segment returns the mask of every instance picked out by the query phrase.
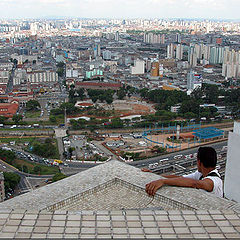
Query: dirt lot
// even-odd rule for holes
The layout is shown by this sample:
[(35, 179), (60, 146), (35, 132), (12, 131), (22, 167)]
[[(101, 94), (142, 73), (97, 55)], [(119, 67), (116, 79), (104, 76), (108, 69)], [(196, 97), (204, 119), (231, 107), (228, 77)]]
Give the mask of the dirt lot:
[(143, 101), (133, 100), (115, 100), (111, 105), (103, 103), (99, 104), (102, 107), (107, 110), (114, 109), (120, 116), (137, 115), (141, 114), (139, 115), (153, 114), (156, 112), (154, 106), (154, 104), (150, 104)]
[[(104, 142), (115, 141), (121, 140), (124, 141), (124, 146), (122, 146), (115, 148), (111, 148), (114, 149), (119, 155), (121, 151), (122, 152), (131, 152), (133, 153), (144, 152), (144, 155), (149, 156), (151, 156), (151, 148), (152, 150), (154, 146), (157, 146), (162, 147), (162, 146), (166, 147), (166, 145), (171, 146), (166, 151), (171, 152), (190, 148), (191, 147), (198, 146), (206, 144), (206, 142), (202, 142), (200, 143), (196, 141), (190, 141), (186, 140), (186, 142), (178, 143), (173, 143), (170, 141), (168, 141), (168, 138), (173, 135), (171, 134), (161, 134), (157, 135), (148, 135), (147, 138), (151, 140), (156, 142), (163, 143), (163, 145), (148, 141), (143, 138), (134, 139), (134, 138), (125, 139), (120, 137), (118, 138), (106, 138)], [(208, 141), (210, 142), (208, 143), (217, 141), (218, 140), (213, 140), (215, 141)]]

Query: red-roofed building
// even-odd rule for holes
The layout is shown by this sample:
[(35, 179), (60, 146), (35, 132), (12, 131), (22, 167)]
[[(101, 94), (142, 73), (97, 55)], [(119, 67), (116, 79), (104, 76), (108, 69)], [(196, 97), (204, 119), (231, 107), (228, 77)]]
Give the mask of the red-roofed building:
[(203, 71), (207, 73), (213, 73), (213, 66), (208, 64), (203, 67)]
[(9, 92), (8, 98), (8, 102), (12, 102), (15, 101), (19, 103), (21, 105), (25, 105), (29, 100), (33, 100), (34, 99), (33, 92), (31, 89), (26, 89), (22, 90), (20, 89), (14, 88), (10, 94)]
[(94, 105), (92, 103), (88, 103), (86, 102), (84, 103), (79, 103), (78, 102), (77, 107), (84, 108), (89, 107)]
[(119, 90), (122, 85), (120, 84), (122, 83), (114, 83), (98, 82), (76, 82), (76, 88), (93, 89), (101, 89), (106, 90), (108, 89)]
[(17, 103), (0, 103), (0, 116), (4, 116), (10, 118), (14, 117), (12, 116), (16, 114), (19, 106)]
[(7, 86), (8, 85), (1, 84), (0, 87), (0, 94), (5, 94)]

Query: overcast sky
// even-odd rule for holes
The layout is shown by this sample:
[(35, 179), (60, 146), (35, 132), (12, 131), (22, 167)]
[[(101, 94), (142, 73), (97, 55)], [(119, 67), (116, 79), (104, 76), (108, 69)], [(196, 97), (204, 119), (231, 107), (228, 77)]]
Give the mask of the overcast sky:
[(84, 17), (93, 18), (173, 18), (198, 18), (221, 19), (240, 19), (239, 9), (240, 11), (240, 0), (0, 0), (0, 17), (9, 18), (34, 18), (50, 16)]

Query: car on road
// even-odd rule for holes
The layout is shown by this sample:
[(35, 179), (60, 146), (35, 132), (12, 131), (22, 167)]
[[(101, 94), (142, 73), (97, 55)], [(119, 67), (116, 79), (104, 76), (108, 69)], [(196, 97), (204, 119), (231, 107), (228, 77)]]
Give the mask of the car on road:
[(174, 158), (175, 160), (183, 158), (183, 155), (178, 155), (174, 156)]
[(221, 150), (222, 151), (227, 151), (228, 150), (228, 146), (223, 146)]
[(159, 160), (159, 164), (165, 164), (168, 160), (169, 162), (169, 158), (167, 158)]

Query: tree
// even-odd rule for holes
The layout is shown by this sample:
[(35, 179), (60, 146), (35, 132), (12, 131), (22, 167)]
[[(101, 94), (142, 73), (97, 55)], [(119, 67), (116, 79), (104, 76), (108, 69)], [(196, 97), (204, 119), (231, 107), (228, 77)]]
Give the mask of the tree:
[(62, 173), (57, 173), (53, 176), (52, 181), (55, 182), (56, 182), (63, 179), (67, 177), (67, 176)]
[(45, 144), (51, 144), (53, 142), (51, 138), (46, 138), (45, 140)]
[(209, 84), (203, 84), (202, 89), (202, 90), (204, 93), (206, 97), (205, 98), (206, 103), (208, 103), (212, 104), (217, 103), (219, 94), (218, 86)]
[(110, 104), (113, 102), (113, 97), (114, 91), (112, 90), (102, 90), (88, 89), (88, 94), (90, 98), (91, 98), (94, 103), (98, 100), (100, 100), (102, 102), (106, 101), (109, 105)]
[(5, 190), (7, 193), (10, 189), (14, 190), (15, 188), (19, 183), (21, 178), (20, 177), (18, 174), (10, 172), (5, 172), (3, 173), (4, 177), (4, 182)]
[(69, 146), (68, 151), (71, 158), (72, 154), (75, 149), (74, 147), (70, 147)]
[(33, 170), (35, 173), (39, 173), (40, 174), (42, 169), (41, 168), (40, 166), (35, 166), (33, 169)]
[(59, 77), (63, 77), (64, 73), (64, 68), (61, 67), (57, 69), (57, 73)]
[(146, 97), (148, 93), (148, 89), (146, 88), (144, 88), (140, 90), (140, 95), (143, 99), (144, 98)]
[(13, 120), (15, 124), (18, 124), (23, 118), (23, 116), (21, 115), (14, 115), (12, 118), (12, 122)]
[(36, 111), (41, 107), (39, 102), (35, 100), (30, 100), (26, 103), (26, 107), (27, 111)]
[(200, 110), (200, 105), (199, 107), (200, 103), (199, 102), (193, 99), (192, 99), (188, 101), (184, 101), (181, 106), (180, 111), (180, 112), (184, 114), (190, 112), (194, 113), (195, 114), (199, 114)]
[(184, 114), (184, 117), (187, 119), (192, 119), (197, 117), (199, 116), (191, 112), (188, 112)]
[(108, 126), (111, 128), (122, 128), (123, 126), (123, 121), (119, 118), (114, 118), (116, 119), (112, 119), (111, 123), (113, 124), (107, 125)]
[(166, 152), (166, 148), (160, 147), (156, 145), (156, 146), (153, 147), (152, 151), (154, 152), (161, 153), (165, 153)]
[(49, 119), (52, 123), (56, 123), (57, 119), (56, 121), (56, 116), (53, 116), (53, 115), (49, 117)]
[(120, 100), (122, 100), (126, 95), (125, 89), (122, 87), (117, 91), (117, 95)]
[(52, 109), (50, 113), (52, 114), (50, 115), (59, 115), (64, 114), (64, 109), (56, 108), (57, 109)]
[(85, 92), (83, 88), (81, 88), (77, 90), (78, 96), (79, 99), (82, 100), (85, 98)]
[(85, 128), (85, 125), (87, 121), (83, 119), (76, 120), (72, 119), (71, 121), (70, 119), (70, 123), (74, 131), (75, 130), (81, 129)]
[(0, 159), (6, 162), (11, 165), (15, 159), (16, 158), (15, 153), (11, 152), (13, 151), (4, 150), (0, 148)]
[(26, 173), (28, 173), (28, 167), (26, 165), (22, 165), (22, 171)]
[(37, 155), (48, 158), (55, 158), (57, 153), (57, 149), (55, 145), (52, 143), (48, 143), (48, 142), (43, 143), (35, 142), (33, 145), (33, 150), (31, 151)]
[(15, 66), (18, 64), (18, 60), (16, 59), (14, 59), (13, 62)]
[(61, 104), (60, 109), (62, 109), (64, 111), (66, 107), (66, 112), (67, 114), (71, 114), (77, 112), (77, 108), (75, 107), (73, 103), (70, 103), (69, 102)]
[(4, 124), (8, 118), (3, 116), (0, 116), (0, 124)]
[(63, 62), (59, 62), (59, 64), (58, 62), (56, 66), (59, 68), (63, 68), (65, 65), (65, 63)]

